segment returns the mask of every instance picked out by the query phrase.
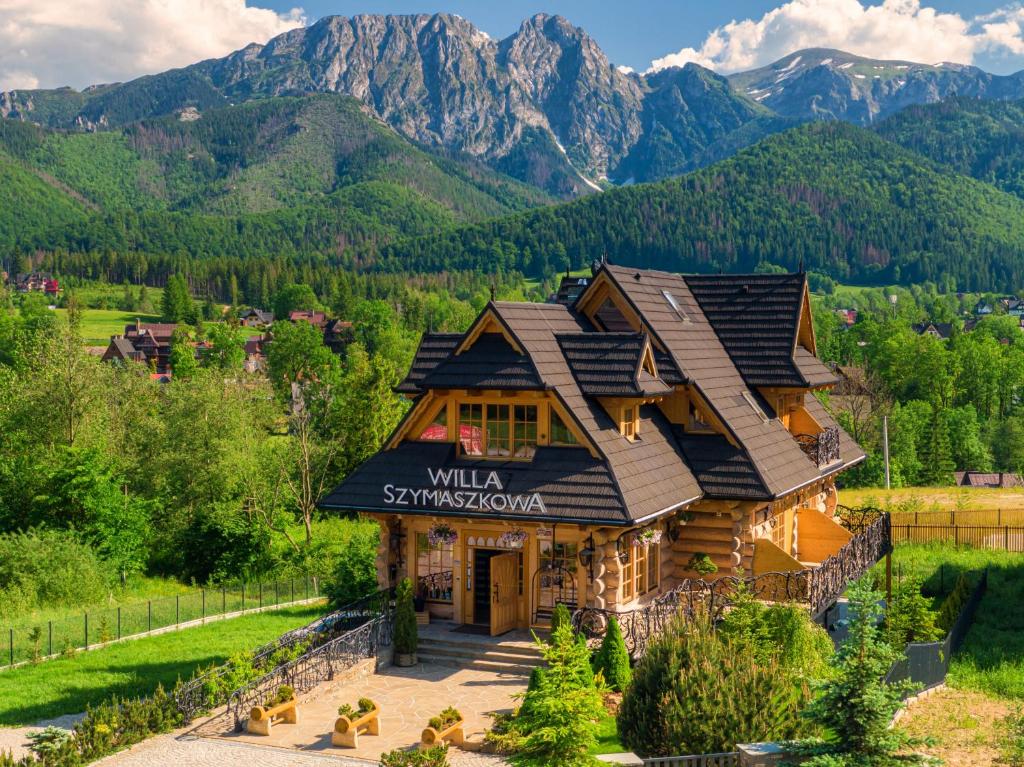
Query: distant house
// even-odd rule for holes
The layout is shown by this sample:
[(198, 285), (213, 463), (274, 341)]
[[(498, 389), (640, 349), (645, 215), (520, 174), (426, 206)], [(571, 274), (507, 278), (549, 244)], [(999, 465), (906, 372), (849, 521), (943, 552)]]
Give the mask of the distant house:
[(1008, 488), (1024, 486), (1024, 479), (1020, 474), (1001, 472), (957, 471), (955, 475), (956, 486), (965, 487), (994, 488)]
[(994, 307), (983, 300), (979, 300), (974, 307), (974, 314), (978, 316), (986, 316), (994, 313)]
[(559, 287), (556, 293), (549, 298), (549, 303), (556, 303), (571, 306), (590, 283), (592, 279), (591, 275), (578, 277), (567, 274), (561, 278)]
[(1020, 317), (1024, 317), (1024, 300), (1014, 298), (1008, 301), (1006, 306), (1007, 314), (1020, 318)]
[(243, 366), (246, 371), (251, 373), (264, 372), (266, 369), (266, 349), (267, 337), (264, 335), (248, 338), (245, 342), (245, 361)]
[(112, 337), (107, 349), (101, 357), (105, 361), (140, 362), (155, 367), (155, 373), (168, 373), (171, 341), (173, 334), (178, 325), (171, 323), (142, 323), (137, 320), (134, 324), (127, 325), (122, 335)]
[(241, 314), (240, 319), (243, 326), (257, 328), (265, 328), (272, 324), (274, 320), (274, 315), (272, 311), (267, 311), (253, 307)]
[(835, 314), (846, 327), (851, 327), (857, 322), (858, 312), (856, 309), (836, 309)]
[(925, 323), (917, 323), (912, 325), (912, 329), (919, 335), (927, 335), (942, 340), (950, 339), (953, 331), (953, 327), (952, 323), (939, 323), (927, 322)]
[(24, 274), (20, 274), (16, 276), (13, 282), (14, 291), (21, 293), (41, 292), (51, 296), (56, 296), (60, 291), (59, 281), (50, 274), (43, 272), (32, 272)]
[(354, 339), (353, 326), (351, 322), (337, 319), (328, 321), (324, 329), (324, 344), (336, 354), (342, 354), (344, 350)]
[(289, 313), (289, 321), (294, 323), (301, 321), (306, 321), (321, 329), (325, 328), (328, 322), (328, 318), (324, 312), (305, 310), (297, 310)]

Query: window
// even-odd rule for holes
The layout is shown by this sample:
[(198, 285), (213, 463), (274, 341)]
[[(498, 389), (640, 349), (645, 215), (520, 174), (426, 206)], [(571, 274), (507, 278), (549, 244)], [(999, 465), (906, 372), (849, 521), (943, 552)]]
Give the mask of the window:
[(560, 542), (555, 543), (550, 540), (541, 540), (539, 551), (539, 576), (536, 580), (538, 593), (536, 594), (538, 614), (549, 615), (557, 604), (564, 604), (573, 610), (577, 607), (577, 592), (576, 575), (578, 549), (576, 543)]
[(538, 410), (536, 405), (471, 404), (465, 403), (460, 405), (459, 416), (460, 421), (459, 428), (460, 440), (463, 455), (505, 458), (532, 458), (536, 450)]
[(459, 407), (459, 438), (463, 454), (474, 456), (483, 455), (483, 405), (462, 403)]
[(422, 595), (429, 601), (451, 603), (453, 590), (453, 544), (430, 547), (426, 533), (417, 533), (417, 556), (416, 561), (417, 593)]
[(622, 414), (622, 428), (621, 433), (632, 441), (635, 438), (637, 430), (637, 408), (634, 406), (623, 407)]
[(513, 447), (513, 454), (518, 458), (532, 458), (536, 451), (537, 439), (537, 405), (515, 405), (514, 409), (515, 417)]
[(555, 410), (551, 408), (550, 413), (550, 443), (554, 445), (576, 445), (578, 443), (574, 435)]
[(435, 441), (444, 441), (448, 439), (447, 418), (447, 406), (442, 406), (435, 418), (422, 432), (419, 437), (420, 440)]
[(510, 405), (487, 405), (487, 456), (510, 456)]
[(689, 318), (684, 311), (675, 296), (670, 292), (663, 289), (662, 294), (669, 305), (681, 320), (685, 322), (689, 322)]
[(628, 558), (622, 567), (623, 601), (630, 601), (657, 588), (659, 581), (659, 545), (641, 546), (636, 546), (629, 542), (627, 554)]

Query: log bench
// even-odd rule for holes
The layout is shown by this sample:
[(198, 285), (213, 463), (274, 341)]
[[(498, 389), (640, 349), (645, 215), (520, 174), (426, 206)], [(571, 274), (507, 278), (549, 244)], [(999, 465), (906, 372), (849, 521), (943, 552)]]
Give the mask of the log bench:
[(256, 706), (252, 708), (246, 725), (247, 733), (270, 736), (273, 723), (280, 723), (297, 724), (297, 700), (293, 697), (291, 700), (278, 704), (272, 707)]
[(463, 730), (464, 720), (460, 719), (444, 729), (439, 731), (434, 728), (429, 726), (422, 731), (419, 747), (422, 751), (446, 741), (453, 745), (461, 747), (464, 743), (464, 734)]
[(353, 719), (345, 715), (338, 717), (335, 723), (331, 738), (334, 746), (353, 748), (358, 748), (358, 740), (360, 732), (370, 735), (380, 736), (379, 707), (375, 704), (371, 710)]

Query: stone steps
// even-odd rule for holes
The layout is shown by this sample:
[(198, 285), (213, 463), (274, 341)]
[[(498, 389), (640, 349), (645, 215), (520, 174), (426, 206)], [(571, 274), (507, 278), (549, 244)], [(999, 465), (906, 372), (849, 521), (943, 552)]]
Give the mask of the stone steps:
[(446, 666), (527, 675), (531, 673), (533, 668), (541, 666), (544, 662), (540, 653), (535, 647), (519, 642), (504, 643), (497, 639), (490, 641), (464, 641), (457, 639), (442, 639), (434, 637), (420, 637), (417, 654), (421, 662)]

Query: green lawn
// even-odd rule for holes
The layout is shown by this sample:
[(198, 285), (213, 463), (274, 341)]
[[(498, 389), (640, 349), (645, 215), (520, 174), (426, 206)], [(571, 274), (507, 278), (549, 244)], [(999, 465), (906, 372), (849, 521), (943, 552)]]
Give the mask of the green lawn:
[(894, 577), (914, 574), (922, 578), (927, 589), (933, 593), (951, 589), (958, 572), (978, 572), (987, 566), (989, 570), (989, 588), (977, 611), (974, 622), (960, 651), (953, 657), (947, 681), (952, 687), (1016, 699), (1024, 699), (1024, 554), (975, 549), (937, 544), (903, 544), (896, 547), (894, 555)]
[(306, 606), (246, 616), (191, 629), (119, 643), (102, 649), (0, 672), (0, 725), (26, 725), (40, 720), (83, 711), (87, 705), (97, 703), (114, 695), (128, 697), (148, 694), (160, 683), (170, 689), (179, 678), (187, 679), (197, 667), (224, 662), (229, 655), (241, 650), (253, 649), (292, 629), (310, 622), (323, 612), (323, 606)]
[(607, 712), (598, 724), (597, 733), (598, 743), (591, 753), (596, 754), (622, 753), (627, 750), (622, 744), (618, 734), (616, 718)]
[[(81, 331), (85, 344), (92, 346), (106, 346), (109, 342), (112, 335), (123, 334), (126, 325), (134, 323), (136, 319), (146, 322), (160, 322), (159, 315), (134, 312), (126, 312), (118, 310), (86, 309), (83, 312)], [(62, 320), (66, 321), (67, 309), (57, 309), (56, 313)]]

